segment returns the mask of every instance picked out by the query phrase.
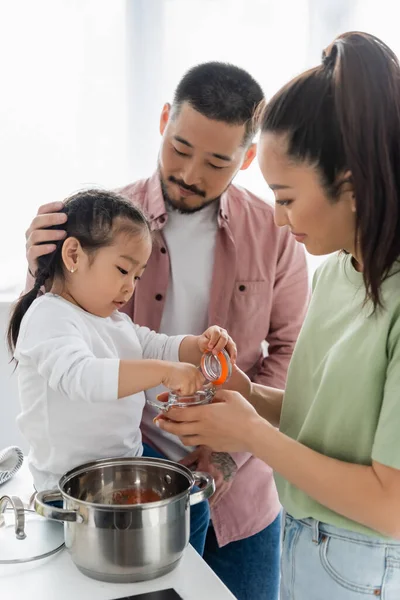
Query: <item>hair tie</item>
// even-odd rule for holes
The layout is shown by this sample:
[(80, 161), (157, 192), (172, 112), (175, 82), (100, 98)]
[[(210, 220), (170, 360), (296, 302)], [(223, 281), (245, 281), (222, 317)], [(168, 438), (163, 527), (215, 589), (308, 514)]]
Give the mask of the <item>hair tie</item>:
[(326, 68), (331, 68), (333, 69), (335, 65), (337, 56), (337, 49), (335, 45), (332, 48), (332, 46), (322, 52), (322, 58), (321, 58), (323, 66)]
[(47, 271), (43, 271), (37, 274), (33, 289), (39, 291), (41, 288), (45, 283), (49, 277), (49, 272)]

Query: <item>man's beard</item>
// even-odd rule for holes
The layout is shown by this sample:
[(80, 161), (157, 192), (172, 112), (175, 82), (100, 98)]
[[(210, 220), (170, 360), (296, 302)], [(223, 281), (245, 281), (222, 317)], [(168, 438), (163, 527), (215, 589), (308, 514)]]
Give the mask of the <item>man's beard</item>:
[[(163, 179), (160, 168), (159, 169), (159, 175), (161, 187), (162, 192), (165, 203), (172, 208), (182, 214), (191, 214), (195, 213), (220, 200), (221, 194), (217, 197), (207, 200), (203, 203), (201, 205), (192, 207), (182, 204), (181, 201), (172, 199), (168, 194), (167, 187)], [(199, 190), (193, 186), (187, 186), (181, 181), (176, 180), (174, 177), (170, 176), (168, 180), (173, 183), (177, 183), (179, 185), (184, 189), (192, 190), (195, 195), (205, 198), (205, 194), (203, 191)]]

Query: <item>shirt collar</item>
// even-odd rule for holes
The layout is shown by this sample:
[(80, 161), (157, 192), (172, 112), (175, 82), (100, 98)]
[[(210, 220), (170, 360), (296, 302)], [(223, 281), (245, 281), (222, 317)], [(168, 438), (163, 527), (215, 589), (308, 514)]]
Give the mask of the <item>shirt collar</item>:
[(147, 214), (152, 230), (158, 230), (164, 227), (168, 219), (165, 203), (163, 197), (159, 175), (157, 170), (149, 180), (148, 193)]

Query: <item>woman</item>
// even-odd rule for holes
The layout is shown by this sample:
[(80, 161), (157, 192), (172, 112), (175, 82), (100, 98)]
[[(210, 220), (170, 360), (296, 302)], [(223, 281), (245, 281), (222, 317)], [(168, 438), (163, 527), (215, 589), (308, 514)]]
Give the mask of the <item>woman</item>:
[(285, 600), (348, 600), (374, 596), (390, 600), (400, 598), (400, 267), (400, 68), (397, 58), (385, 44), (373, 36), (361, 33), (349, 33), (340, 36), (324, 51), (322, 64), (300, 75), (283, 87), (267, 105), (263, 118), (259, 157), (262, 174), (276, 197), (275, 219), (278, 226), (289, 226), (294, 236), (314, 255), (334, 254), (318, 269), (313, 282), (313, 298), (291, 362), (285, 392), (253, 384), (246, 395), (248, 402), (236, 392), (221, 391), (215, 405), (170, 411), (160, 427), (179, 436), (189, 445), (205, 444), (217, 451), (249, 451), (273, 467), (286, 518), (283, 547), (281, 597)]

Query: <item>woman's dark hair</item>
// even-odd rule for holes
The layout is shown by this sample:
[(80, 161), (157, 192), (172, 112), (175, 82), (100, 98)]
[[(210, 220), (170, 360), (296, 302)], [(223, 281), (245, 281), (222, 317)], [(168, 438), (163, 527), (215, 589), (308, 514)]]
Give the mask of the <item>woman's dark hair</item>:
[[(53, 226), (48, 229), (65, 229), (67, 236), (76, 238), (87, 253), (91, 256), (100, 248), (112, 245), (116, 234), (123, 233), (134, 235), (150, 233), (150, 226), (143, 212), (120, 195), (109, 191), (91, 189), (76, 193), (65, 201), (62, 211), (69, 216), (65, 224)], [(64, 269), (62, 257), (62, 249), (65, 239), (56, 242), (56, 250), (51, 253), (38, 258), (34, 286), (30, 291), (20, 297), (15, 306), (8, 326), (7, 339), (9, 350), (13, 355), (16, 345), (22, 319), (29, 308), (47, 282), (51, 282), (56, 278), (64, 280)]]
[(374, 309), (382, 305), (380, 287), (400, 255), (400, 68), (398, 59), (391, 49), (376, 37), (359, 31), (339, 35), (323, 54), (322, 64), (298, 76), (283, 87), (268, 103), (262, 116), (262, 131), (283, 134), (287, 137), (288, 156), (295, 161), (304, 161), (316, 165), (325, 189), (333, 202), (339, 200), (340, 177), (350, 170), (356, 204), (356, 242), (362, 257), (366, 299), (372, 300)]

